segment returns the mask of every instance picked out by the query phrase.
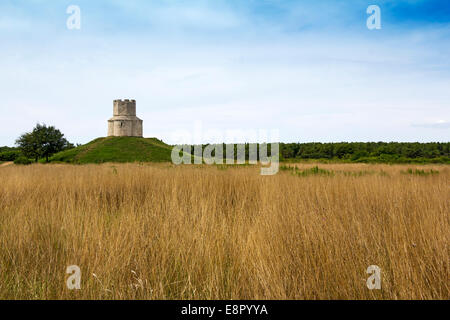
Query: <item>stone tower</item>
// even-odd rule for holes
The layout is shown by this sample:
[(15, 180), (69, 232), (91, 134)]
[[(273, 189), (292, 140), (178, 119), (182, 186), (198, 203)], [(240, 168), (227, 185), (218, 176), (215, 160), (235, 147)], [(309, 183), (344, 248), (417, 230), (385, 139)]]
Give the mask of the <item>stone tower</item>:
[(113, 117), (108, 120), (108, 136), (124, 136), (143, 137), (143, 120), (139, 119), (136, 115), (136, 100), (114, 100), (113, 105)]

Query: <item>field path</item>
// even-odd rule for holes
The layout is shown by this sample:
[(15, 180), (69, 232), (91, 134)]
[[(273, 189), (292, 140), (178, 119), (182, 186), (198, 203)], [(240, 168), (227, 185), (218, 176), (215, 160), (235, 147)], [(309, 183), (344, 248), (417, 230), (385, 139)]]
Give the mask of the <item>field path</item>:
[(4, 167), (10, 165), (14, 164), (12, 163), (14, 162), (7, 162), (0, 164), (0, 167)]

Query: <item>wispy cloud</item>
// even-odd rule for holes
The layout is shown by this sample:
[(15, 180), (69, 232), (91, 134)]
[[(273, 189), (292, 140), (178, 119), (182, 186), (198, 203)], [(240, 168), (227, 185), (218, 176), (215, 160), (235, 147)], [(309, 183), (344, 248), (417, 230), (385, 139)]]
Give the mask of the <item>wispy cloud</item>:
[[(8, 120), (0, 126), (0, 144), (12, 144), (15, 138), (38, 121), (56, 125), (74, 142), (85, 142), (106, 134), (106, 119), (110, 116), (112, 100), (118, 98), (136, 98), (138, 103), (138, 113), (144, 120), (144, 135), (169, 139), (171, 130), (192, 129), (192, 124), (199, 119), (217, 128), (278, 128), (284, 141), (385, 140), (425, 141), (449, 139), (446, 130), (429, 130), (435, 127), (448, 129), (448, 122), (435, 124), (436, 119), (450, 119), (450, 33), (447, 4), (441, 1), (377, 1), (382, 9), (383, 29), (370, 32), (366, 27), (366, 8), (372, 1), (240, 1), (236, 0), (146, 1), (131, 0), (97, 1), (78, 0), (82, 17), (81, 31), (66, 30), (67, 2), (19, 0), (0, 2), (0, 37), (2, 41), (0, 60), (2, 99), (0, 110)], [(420, 16), (420, 10), (428, 14), (429, 18)]]
[(450, 122), (445, 120), (440, 120), (432, 122), (427, 122), (412, 124), (413, 127), (425, 128), (438, 129), (450, 129)]

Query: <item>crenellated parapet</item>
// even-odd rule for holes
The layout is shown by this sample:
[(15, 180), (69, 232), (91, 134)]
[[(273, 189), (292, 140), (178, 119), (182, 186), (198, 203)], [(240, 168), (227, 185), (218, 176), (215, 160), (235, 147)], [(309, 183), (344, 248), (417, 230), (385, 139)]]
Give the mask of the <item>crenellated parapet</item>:
[(114, 100), (113, 115), (116, 116), (136, 116), (136, 101), (134, 100), (124, 99), (126, 100)]

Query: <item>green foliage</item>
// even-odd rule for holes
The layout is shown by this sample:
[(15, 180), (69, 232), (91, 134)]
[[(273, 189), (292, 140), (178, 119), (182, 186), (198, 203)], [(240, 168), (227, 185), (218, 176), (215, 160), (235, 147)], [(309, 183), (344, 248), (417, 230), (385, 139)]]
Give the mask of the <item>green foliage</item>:
[(15, 160), (22, 155), (20, 151), (20, 150), (13, 148), (7, 148), (10, 150), (5, 150), (3, 147), (2, 149), (6, 151), (1, 151), (0, 154), (0, 161), (13, 161)]
[(450, 143), (429, 143), (369, 142), (365, 143), (357, 142), (352, 143), (342, 142), (340, 143), (300, 143), (280, 144), (280, 153), (283, 160), (296, 159), (317, 159), (330, 160), (340, 162), (382, 163), (450, 163)]
[(337, 171), (323, 169), (316, 166), (307, 169), (301, 170), (294, 166), (281, 165), (280, 168), (281, 171), (286, 171), (298, 176), (315, 176), (313, 175), (320, 176), (330, 176), (341, 175), (347, 177), (361, 177), (369, 175), (375, 175), (377, 174), (381, 176), (389, 176), (388, 173), (382, 170), (381, 171), (367, 170), (352, 171), (336, 170)]
[(108, 137), (106, 138), (99, 138), (92, 141), (85, 145), (79, 146), (75, 148), (58, 153), (49, 159), (50, 162), (63, 162), (79, 164), (92, 163), (96, 163), (117, 162), (121, 163), (128, 162), (171, 162), (171, 157), (172, 147), (155, 138), (121, 137)]
[[(356, 142), (350, 143), (343, 142), (339, 143), (280, 143), (280, 161), (287, 161), (319, 162), (330, 163), (337, 162), (352, 163), (371, 163), (450, 164), (450, 143), (426, 143), (370, 142), (364, 143)], [(149, 139), (130, 137), (110, 137), (97, 139), (85, 145), (79, 145), (75, 148), (69, 143), (64, 147), (64, 151), (54, 155), (49, 161), (80, 163), (125, 162), (171, 161), (171, 147), (156, 138)], [(26, 142), (21, 152), (30, 158), (42, 157), (42, 153), (34, 151), (34, 140), (25, 135)], [(249, 160), (250, 144), (245, 143), (245, 159)], [(222, 144), (225, 159), (231, 157), (226, 154), (226, 144)], [(234, 144), (234, 159), (237, 159), (237, 146)], [(260, 160), (259, 155), (260, 144), (257, 144), (257, 160)], [(269, 143), (268, 148), (268, 156), (272, 155)], [(194, 146), (190, 146), (191, 154), (194, 154)], [(209, 144), (201, 145), (203, 151)], [(15, 151), (14, 157), (21, 155)], [(0, 148), (1, 152), (10, 151)], [(8, 160), (13, 155), (8, 153)], [(2, 160), (0, 152), (0, 160)]]
[(324, 176), (334, 176), (334, 172), (330, 170), (322, 169), (317, 166), (311, 168), (303, 170), (297, 170), (299, 169), (295, 168), (294, 174), (301, 176), (319, 175)]
[(314, 166), (314, 167), (302, 170), (301, 170), (294, 166), (295, 167), (284, 166), (280, 166), (280, 170), (285, 171), (289, 171), (294, 175), (306, 177), (305, 176), (317, 175), (324, 176), (334, 176), (334, 171), (319, 168), (318, 166)]
[(416, 169), (414, 170), (410, 168), (409, 169), (405, 171), (401, 171), (402, 174), (406, 174), (417, 175), (422, 176), (435, 175), (439, 174), (439, 171), (437, 170), (430, 169), (429, 171), (422, 169)]
[(375, 171), (361, 170), (363, 171), (355, 171), (357, 172), (349, 171), (343, 171), (344, 176), (359, 177), (368, 175), (372, 175), (376, 173)]
[(14, 164), (21, 165), (28, 165), (32, 163), (32, 161), (24, 156), (22, 156), (18, 157), (18, 158), (14, 160)]
[(41, 158), (45, 158), (47, 162), (50, 156), (63, 150), (69, 149), (74, 147), (74, 145), (68, 142), (64, 137), (64, 135), (59, 130), (52, 126), (42, 125), (38, 123), (32, 132), (26, 133), (20, 136), (16, 141), (17, 144), (25, 157), (32, 158), (37, 162)]
[[(370, 163), (415, 163), (419, 164), (436, 163), (445, 163), (450, 164), (450, 143), (425, 143), (377, 142), (354, 142), (350, 143), (346, 142), (338, 143), (279, 143), (280, 161), (306, 161), (310, 160), (324, 162), (347, 162)], [(245, 158), (249, 160), (249, 154), (250, 144), (245, 143)], [(226, 144), (223, 144), (223, 153), (227, 159), (231, 156), (226, 154)], [(234, 158), (237, 159), (237, 146), (234, 144)], [(257, 146), (257, 160), (260, 160), (259, 155), (260, 143)], [(268, 146), (268, 155), (271, 156), (270, 143)], [(203, 151), (208, 145), (206, 144), (201, 146)], [(194, 151), (194, 146), (191, 146), (191, 155)]]

